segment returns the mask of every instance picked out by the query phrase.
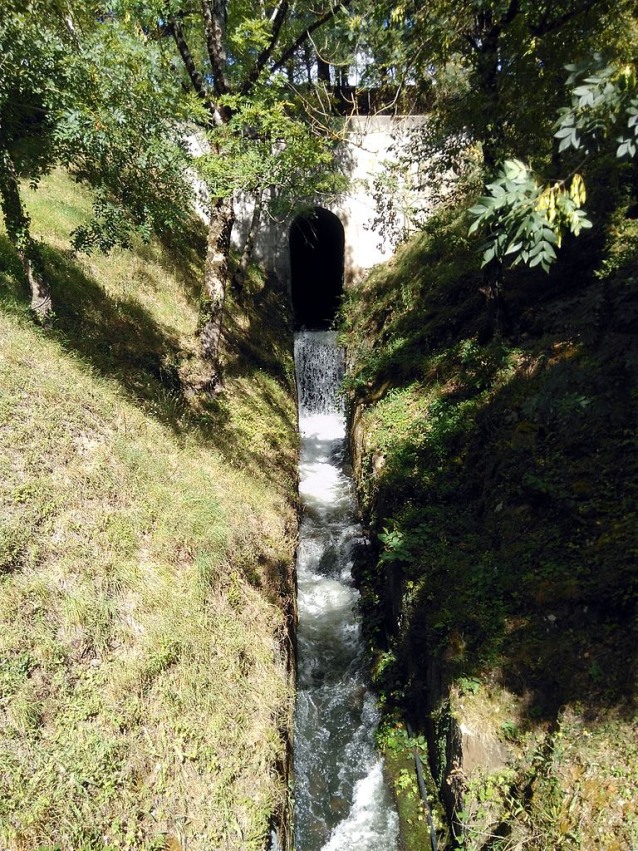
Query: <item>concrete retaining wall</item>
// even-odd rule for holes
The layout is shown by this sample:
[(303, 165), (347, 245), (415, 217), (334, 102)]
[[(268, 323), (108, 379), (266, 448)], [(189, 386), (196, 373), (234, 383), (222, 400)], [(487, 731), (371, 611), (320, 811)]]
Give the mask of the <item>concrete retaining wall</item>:
[[(351, 190), (331, 205), (317, 199), (314, 206), (321, 206), (338, 216), (344, 228), (345, 244), (344, 284), (348, 286), (361, 278), (371, 267), (393, 256), (393, 246), (370, 227), (376, 213), (371, 187), (374, 178), (386, 168), (385, 162), (397, 160), (394, 148), (400, 147), (410, 130), (427, 119), (420, 116), (401, 117), (374, 116), (350, 118), (348, 122), (347, 140), (338, 147), (336, 155), (340, 167), (351, 180)], [(264, 212), (255, 246), (255, 258), (290, 287), (289, 229), (296, 214), (275, 222)], [(236, 221), (232, 237), (234, 246), (241, 250), (251, 223), (254, 203), (250, 197), (236, 198)], [(427, 193), (419, 199), (419, 206), (426, 209), (428, 202)], [(304, 199), (305, 203), (313, 204), (313, 199)]]

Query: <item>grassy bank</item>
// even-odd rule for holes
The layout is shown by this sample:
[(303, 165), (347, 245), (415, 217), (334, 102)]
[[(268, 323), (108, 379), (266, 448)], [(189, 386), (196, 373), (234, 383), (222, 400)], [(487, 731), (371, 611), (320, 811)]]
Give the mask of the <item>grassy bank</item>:
[[(636, 688), (637, 670), (638, 413), (636, 319), (638, 315), (636, 175), (628, 168), (601, 177), (598, 197), (611, 199), (603, 209), (593, 186), (594, 235), (568, 244), (551, 275), (518, 269), (505, 275), (508, 330), (499, 332), (484, 295), (476, 243), (467, 237), (468, 222), (461, 210), (440, 215), (388, 265), (375, 271), (360, 289), (350, 291), (342, 314), (352, 367), (348, 381), (352, 401), (355, 455), (362, 505), (378, 544), (378, 564), (364, 572), (364, 594), (371, 644), (377, 648), (377, 682), (388, 708), (407, 715), (430, 735), (430, 760), (441, 792), (457, 789), (457, 835), (466, 848), (633, 848), (638, 840)], [(455, 718), (465, 757), (454, 773), (442, 734)]]
[(105, 257), (79, 258), (69, 250), (68, 233), (88, 215), (89, 199), (60, 173), (29, 198), (34, 232), (41, 239), (56, 312), (54, 331), (35, 329), (27, 313), (17, 261), (5, 237), (0, 234), (0, 731), (0, 846), (16, 851), (46, 847), (65, 849), (262, 848), (272, 814), (284, 808), (287, 794), (275, 766), (284, 761), (292, 695), (286, 657), (288, 621), (292, 611), (291, 563), (295, 536), (296, 444), (290, 336), (285, 298), (253, 275), (242, 299), (230, 298), (225, 344), (226, 388), (214, 403), (194, 408), (182, 377), (197, 369), (192, 352), (204, 242), (198, 223), (172, 245), (155, 243)]

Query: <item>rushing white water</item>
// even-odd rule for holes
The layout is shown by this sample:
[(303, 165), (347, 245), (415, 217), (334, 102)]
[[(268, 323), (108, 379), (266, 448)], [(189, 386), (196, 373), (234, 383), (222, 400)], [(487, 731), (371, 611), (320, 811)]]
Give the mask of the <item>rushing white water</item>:
[(362, 530), (355, 517), (355, 501), (352, 480), (344, 473), (345, 419), (338, 390), (343, 371), (343, 357), (332, 331), (297, 333), (295, 347), (301, 437), (300, 492), (304, 509), (297, 566), (299, 612), (297, 701), (295, 735), (295, 851), (396, 851), (398, 844), (398, 818), (383, 777), (382, 763), (372, 741), (378, 713), (365, 681), (363, 647), (355, 609), (358, 595), (351, 578), (352, 550), (362, 538)]

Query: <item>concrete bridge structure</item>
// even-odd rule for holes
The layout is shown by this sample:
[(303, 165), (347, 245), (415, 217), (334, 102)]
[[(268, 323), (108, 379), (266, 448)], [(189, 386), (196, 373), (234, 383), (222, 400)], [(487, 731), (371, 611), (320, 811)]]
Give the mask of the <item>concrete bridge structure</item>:
[[(351, 180), (349, 190), (329, 205), (323, 200), (304, 199), (306, 212), (277, 221), (263, 213), (255, 241), (254, 257), (269, 273), (273, 274), (290, 289), (297, 325), (315, 326), (327, 324), (333, 317), (343, 288), (356, 283), (375, 265), (391, 257), (394, 246), (372, 226), (376, 212), (373, 188), (375, 179), (397, 155), (409, 132), (425, 120), (422, 116), (361, 116), (348, 119), (345, 139), (337, 148), (336, 155), (339, 167)], [(254, 203), (250, 198), (238, 198), (235, 205), (236, 219), (232, 237), (233, 244), (241, 251), (252, 223)], [(419, 207), (426, 208), (428, 204), (427, 194), (419, 199)], [(395, 197), (396, 207), (401, 208), (406, 198)]]

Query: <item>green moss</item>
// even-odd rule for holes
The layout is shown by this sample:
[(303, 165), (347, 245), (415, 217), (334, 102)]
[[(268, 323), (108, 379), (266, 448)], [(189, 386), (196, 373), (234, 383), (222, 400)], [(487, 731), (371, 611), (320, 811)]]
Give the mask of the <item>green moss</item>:
[(426, 742), (422, 736), (413, 739), (408, 736), (404, 725), (398, 718), (387, 716), (376, 736), (384, 757), (384, 769), (389, 780), (393, 791), (399, 817), (402, 847), (408, 851), (432, 848), (431, 831), (427, 808), (423, 800), (419, 786), (414, 761), (414, 749), (417, 749), (426, 788), (432, 823), (438, 846), (445, 847), (448, 833), (442, 809), (438, 800), (429, 769)]

